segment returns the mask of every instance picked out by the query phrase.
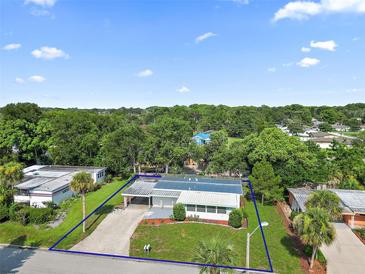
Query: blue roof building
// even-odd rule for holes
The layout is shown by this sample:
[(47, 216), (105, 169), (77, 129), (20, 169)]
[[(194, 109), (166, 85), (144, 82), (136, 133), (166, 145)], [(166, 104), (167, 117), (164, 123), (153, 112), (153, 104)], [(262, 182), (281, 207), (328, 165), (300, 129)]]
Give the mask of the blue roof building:
[(211, 134), (207, 132), (201, 132), (196, 134), (192, 137), (196, 144), (201, 145), (203, 145), (210, 142), (211, 138), (210, 137)]

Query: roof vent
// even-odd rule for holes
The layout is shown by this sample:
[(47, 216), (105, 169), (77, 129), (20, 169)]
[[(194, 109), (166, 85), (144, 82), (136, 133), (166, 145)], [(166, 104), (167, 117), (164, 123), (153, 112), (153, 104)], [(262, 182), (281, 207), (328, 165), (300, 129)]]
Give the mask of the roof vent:
[(191, 181), (191, 178), (189, 178), (189, 181)]
[(195, 178), (195, 181), (198, 182), (198, 178)]

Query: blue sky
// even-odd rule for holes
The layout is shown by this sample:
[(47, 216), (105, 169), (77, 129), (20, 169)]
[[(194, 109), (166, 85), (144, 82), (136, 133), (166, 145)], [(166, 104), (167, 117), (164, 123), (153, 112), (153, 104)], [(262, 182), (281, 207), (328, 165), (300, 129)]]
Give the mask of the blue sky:
[(131, 0), (122, 1), (74, 0), (1, 0), (0, 5), (0, 106), (13, 102), (35, 102), (41, 106), (90, 108), (94, 107), (107, 108), (156, 105), (165, 106), (200, 103), (235, 105), (282, 105), (296, 103), (307, 105), (341, 105), (353, 102), (365, 102), (365, 0), (324, 0), (295, 2), (276, 0), (177, 1)]

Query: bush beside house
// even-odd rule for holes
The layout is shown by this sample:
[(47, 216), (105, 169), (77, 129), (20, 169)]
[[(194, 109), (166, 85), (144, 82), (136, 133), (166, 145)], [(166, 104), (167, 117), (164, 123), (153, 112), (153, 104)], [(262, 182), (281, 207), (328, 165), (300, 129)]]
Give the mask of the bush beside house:
[(242, 225), (242, 213), (240, 209), (234, 209), (230, 212), (229, 216), (229, 220), (228, 221), (229, 225), (235, 228), (240, 228)]
[(174, 205), (173, 210), (173, 219), (177, 221), (184, 221), (186, 217), (186, 212), (184, 204), (178, 203)]

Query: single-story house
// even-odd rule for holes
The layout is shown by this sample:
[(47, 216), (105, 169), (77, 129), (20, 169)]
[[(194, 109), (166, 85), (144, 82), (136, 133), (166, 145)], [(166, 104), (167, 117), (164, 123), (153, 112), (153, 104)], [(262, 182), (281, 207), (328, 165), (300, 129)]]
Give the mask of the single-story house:
[[(359, 190), (333, 189), (327, 189), (333, 192), (339, 197), (341, 202), (340, 206), (343, 208), (342, 215), (344, 222), (352, 228), (365, 228), (365, 191)], [(302, 212), (306, 211), (306, 204), (308, 197), (312, 192), (317, 190), (302, 188), (288, 188), (289, 196), (289, 203), (292, 210)]]
[(336, 124), (332, 125), (332, 128), (337, 131), (345, 132), (350, 130), (350, 127), (339, 123), (334, 123)]
[(90, 173), (95, 183), (101, 182), (104, 179), (106, 168), (102, 167), (74, 166), (39, 165), (34, 165), (23, 169), (24, 178), (17, 184), (15, 186), (16, 193), (14, 195), (14, 202), (25, 203), (35, 207), (44, 207), (46, 202), (52, 202), (57, 204), (73, 195), (73, 193), (70, 189), (70, 183), (74, 175), (80, 171), (84, 171)]
[(144, 198), (148, 204), (150, 208), (168, 208), (172, 210), (173, 206), (177, 203), (184, 204), (187, 216), (207, 220), (228, 221), (229, 215), (233, 208), (240, 208), (240, 198), (243, 193), (241, 180), (225, 179), (220, 179), (204, 177), (188, 176), (161, 176), (163, 177), (153, 179), (141, 177), (136, 180), (127, 190), (122, 193), (125, 207), (127, 207), (129, 203), (133, 203), (132, 199), (136, 197)]
[(211, 136), (211, 132), (198, 132), (200, 133), (196, 133), (192, 138), (195, 143), (199, 145), (203, 145), (209, 143), (211, 141), (210, 134)]

